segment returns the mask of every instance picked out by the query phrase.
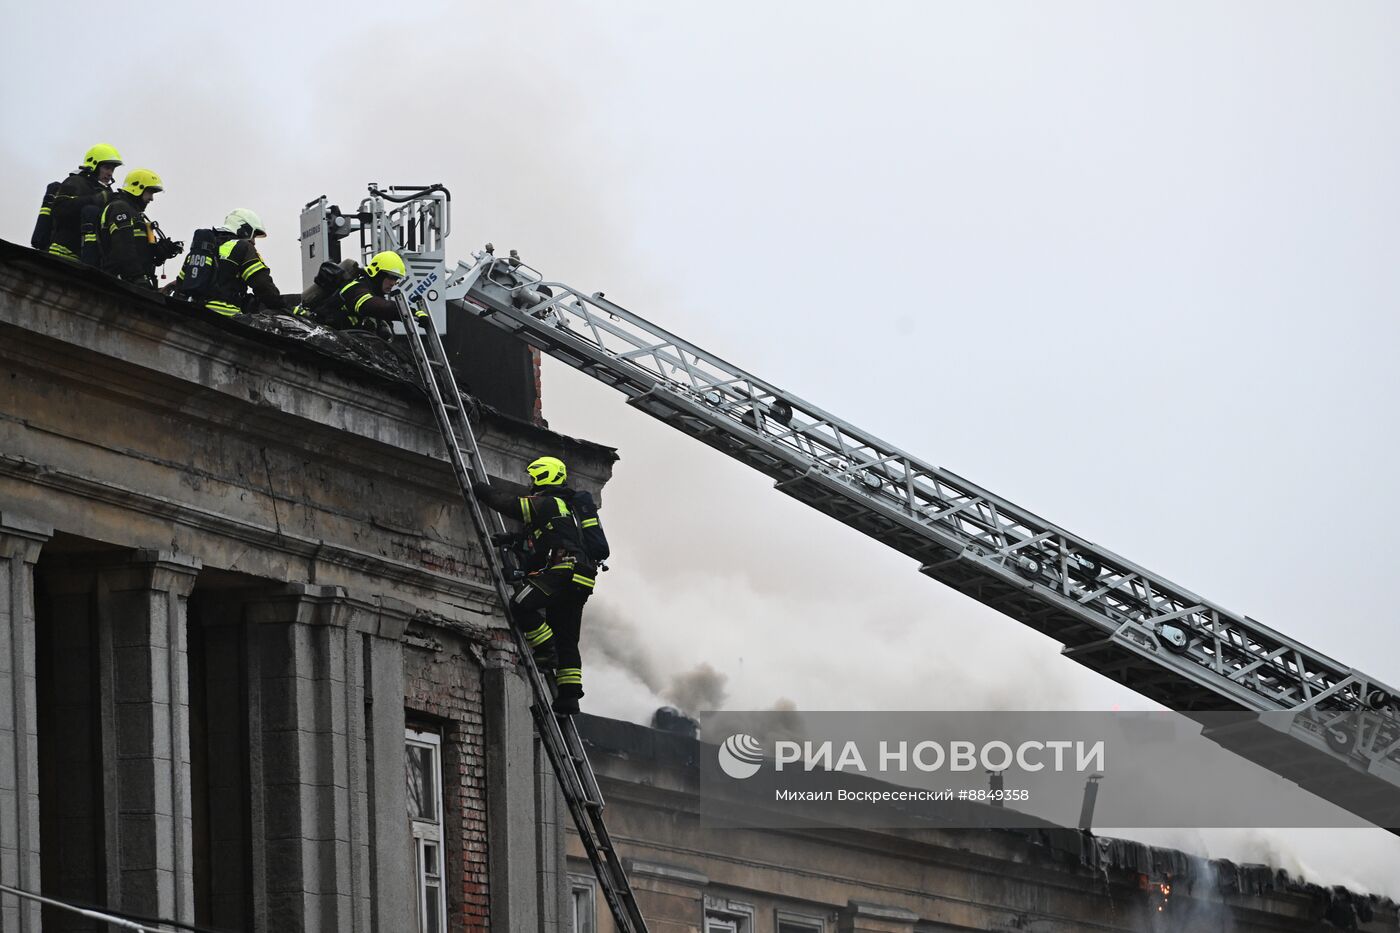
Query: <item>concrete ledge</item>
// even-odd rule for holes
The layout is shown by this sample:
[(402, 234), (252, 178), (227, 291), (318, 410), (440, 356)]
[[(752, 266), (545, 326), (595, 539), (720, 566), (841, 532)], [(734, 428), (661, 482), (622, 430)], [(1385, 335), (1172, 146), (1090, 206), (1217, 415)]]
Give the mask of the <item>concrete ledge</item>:
[(868, 902), (852, 900), (848, 902), (848, 910), (852, 916), (898, 922), (913, 923), (919, 920), (918, 915), (907, 909)]
[(703, 888), (710, 884), (710, 878), (703, 873), (679, 867), (641, 860), (629, 859), (627, 863), (628, 874), (643, 877), (652, 877), (669, 881)]

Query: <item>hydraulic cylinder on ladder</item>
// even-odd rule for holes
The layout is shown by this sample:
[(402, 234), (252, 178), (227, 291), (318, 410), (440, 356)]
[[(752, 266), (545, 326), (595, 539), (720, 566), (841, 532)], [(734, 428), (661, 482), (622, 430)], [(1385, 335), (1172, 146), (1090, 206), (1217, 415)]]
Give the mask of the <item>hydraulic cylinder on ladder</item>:
[[(302, 219), (303, 277), (309, 285), (324, 261), (341, 262), (339, 241), (358, 230), (362, 263), (379, 250), (394, 249), (404, 259), (410, 276), (394, 296), (405, 332), (466, 506), (470, 509), (494, 585), (533, 693), (532, 718), (607, 904), (621, 933), (646, 933), (647, 928), (604, 820), (605, 802), (572, 717), (556, 717), (551, 710), (552, 690), (537, 666), (511, 611), (511, 589), (502, 560), (490, 538), (505, 531), (504, 521), (495, 512), (485, 513), (472, 491), (473, 478), (489, 482), (463, 395), (451, 370), (441, 338), (441, 325), (445, 324), (445, 274), (442, 242), (450, 228), (450, 196), (440, 184), (420, 189), (392, 188), (381, 190), (371, 184), (369, 196), (354, 216), (344, 216), (323, 197), (308, 204)], [(416, 319), (414, 309), (429, 311), (426, 319)]]
[(777, 489), (919, 561), (920, 571), (1062, 642), (1064, 655), (1178, 712), (1238, 710), (1268, 715), (1242, 718), (1241, 727), (1206, 729), (1213, 741), (1400, 833), (1400, 721), (1396, 689), (1244, 616), (1237, 615), (948, 471), (935, 467), (661, 329), (604, 297), (545, 279), (515, 256), (497, 257), (489, 244), (448, 284), (447, 297), (551, 356), (621, 391), (633, 406), (773, 478)]

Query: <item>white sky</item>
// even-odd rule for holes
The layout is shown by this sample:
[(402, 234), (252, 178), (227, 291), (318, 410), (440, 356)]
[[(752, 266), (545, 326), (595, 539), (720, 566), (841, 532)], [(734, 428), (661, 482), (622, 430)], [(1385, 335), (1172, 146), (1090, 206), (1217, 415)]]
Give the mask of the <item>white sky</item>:
[[(369, 183), (446, 183), (454, 192), (456, 255), (492, 239), (556, 278), (609, 297), (772, 382), (1202, 594), (1399, 685), (1400, 639), (1390, 597), (1400, 502), (1394, 483), (1400, 182), (1400, 8), (1391, 3), (709, 3), (672, 3), (340, 4), (335, 10), (239, 3), (205, 21), (186, 4), (117, 5), (11, 6), (0, 42), (0, 237), (26, 243), (44, 183), (68, 172), (91, 143), (105, 140), (167, 181), (151, 213), (178, 239), (240, 205), (258, 210), (272, 231), (263, 251), (283, 291), (299, 289), (295, 220), (303, 203), (325, 192), (348, 209)], [(764, 708), (785, 697), (803, 708), (1138, 708), (1145, 701), (1057, 655), (1057, 645), (917, 574), (912, 562), (773, 492), (765, 479), (627, 408), (612, 391), (550, 364), (544, 406), (554, 428), (620, 447), (622, 458), (604, 501), (616, 558), (586, 619), (589, 711), (643, 720), (659, 702), (657, 686), (705, 661), (723, 674), (729, 708)], [(1191, 844), (1229, 857), (1298, 861), (1317, 879), (1400, 893), (1400, 840), (1377, 833), (1236, 835)], [(59, 62), (85, 48), (102, 64), (64, 69)], [(623, 670), (596, 650), (605, 643), (634, 660)]]

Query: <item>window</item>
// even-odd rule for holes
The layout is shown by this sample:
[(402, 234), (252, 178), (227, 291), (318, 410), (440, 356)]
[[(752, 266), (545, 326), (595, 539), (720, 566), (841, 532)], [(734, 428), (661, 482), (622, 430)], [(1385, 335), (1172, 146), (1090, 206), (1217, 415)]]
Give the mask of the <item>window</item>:
[(442, 814), (440, 737), (435, 733), (406, 729), (407, 788), (408, 814), (411, 823), (416, 862), (418, 933), (442, 933), (445, 929), (443, 826)]
[(824, 933), (824, 925), (822, 919), (779, 909), (776, 913), (776, 933)]
[(572, 915), (572, 933), (595, 933), (596, 927), (595, 915), (596, 903), (594, 880), (586, 876), (570, 874)]
[(704, 895), (704, 922), (703, 933), (754, 933), (754, 908), (750, 905), (710, 895)]

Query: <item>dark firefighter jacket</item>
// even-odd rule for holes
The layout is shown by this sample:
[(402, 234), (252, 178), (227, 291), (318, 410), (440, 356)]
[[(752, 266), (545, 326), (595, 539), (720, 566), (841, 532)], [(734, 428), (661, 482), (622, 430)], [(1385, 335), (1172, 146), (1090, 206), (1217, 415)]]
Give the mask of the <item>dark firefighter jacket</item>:
[(153, 231), (140, 200), (122, 191), (117, 191), (100, 214), (99, 241), (102, 248), (102, 270), (127, 282), (155, 287), (155, 269), (157, 264)]
[(218, 231), (216, 235), (219, 259), (215, 280), (215, 295), (204, 302), (208, 309), (227, 317), (244, 312), (249, 290), (265, 310), (284, 311), (284, 303), (267, 266), (262, 260), (252, 240), (240, 238), (225, 231)]
[(323, 312), (327, 325), (335, 329), (372, 328), (374, 319), (388, 324), (398, 320), (398, 311), (395, 303), (382, 296), (371, 278), (361, 273), (339, 289), (336, 299), (327, 303), (328, 307)]
[(473, 484), (473, 490), (483, 503), (506, 516), (524, 523), (526, 537), (534, 543), (534, 560), (528, 571), (551, 570), (571, 568), (575, 570), (574, 581), (589, 588), (593, 587), (594, 564), (587, 558), (578, 518), (568, 506), (575, 494), (568, 486), (534, 487), (529, 495), (520, 495), (482, 483)]
[(97, 242), (96, 218), (110, 197), (109, 189), (98, 182), (93, 171), (78, 171), (72, 173), (62, 182), (54, 195), (51, 208), (52, 232), (48, 250), (50, 254), (77, 261), (87, 245), (91, 254)]

